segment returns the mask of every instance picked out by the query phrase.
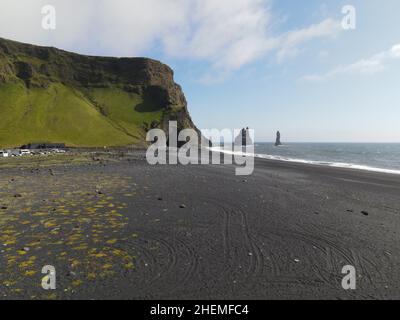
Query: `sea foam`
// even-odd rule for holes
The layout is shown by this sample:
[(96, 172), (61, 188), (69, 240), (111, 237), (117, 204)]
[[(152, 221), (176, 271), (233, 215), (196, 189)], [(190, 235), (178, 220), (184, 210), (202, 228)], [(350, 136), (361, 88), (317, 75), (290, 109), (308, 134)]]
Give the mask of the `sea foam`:
[(207, 148), (211, 151), (232, 154), (240, 155), (250, 157), (266, 159), (286, 162), (299, 163), (313, 165), (322, 166), (351, 169), (382, 173), (393, 174), (400, 175), (400, 170), (389, 169), (383, 168), (379, 168), (365, 165), (350, 163), (337, 162), (321, 161), (293, 158), (276, 155), (272, 155), (256, 153), (248, 153), (229, 150), (219, 147), (214, 147), (210, 148)]

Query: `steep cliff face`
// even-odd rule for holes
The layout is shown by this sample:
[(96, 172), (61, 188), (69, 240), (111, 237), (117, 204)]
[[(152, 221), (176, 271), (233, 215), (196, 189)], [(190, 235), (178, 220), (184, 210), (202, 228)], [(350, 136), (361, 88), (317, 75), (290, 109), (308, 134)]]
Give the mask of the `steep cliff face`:
[(9, 147), (34, 142), (63, 142), (71, 146), (93, 147), (98, 146), (120, 146), (144, 143), (146, 131), (151, 128), (159, 127), (165, 130), (169, 120), (177, 120), (179, 128), (195, 128), (187, 109), (187, 103), (180, 86), (175, 83), (172, 69), (157, 61), (144, 58), (119, 58), (84, 56), (52, 48), (36, 46), (0, 39), (0, 118), (0, 147)]

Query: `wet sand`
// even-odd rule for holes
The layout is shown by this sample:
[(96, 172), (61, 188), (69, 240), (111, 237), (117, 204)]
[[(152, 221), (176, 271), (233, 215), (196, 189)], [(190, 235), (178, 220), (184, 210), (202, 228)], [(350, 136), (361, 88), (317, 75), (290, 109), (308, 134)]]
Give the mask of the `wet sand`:
[[(322, 167), (257, 159), (254, 174), (248, 177), (235, 176), (233, 166), (149, 166), (141, 153), (128, 157), (92, 157), (87, 161), (25, 166), (0, 168), (0, 299), (387, 299), (400, 298), (400, 230), (400, 176), (337, 168)], [(57, 290), (47, 292), (41, 288), (41, 267), (52, 264), (57, 270)], [(357, 290), (346, 291), (341, 287), (342, 276), (341, 271), (344, 265), (353, 265), (357, 272)]]

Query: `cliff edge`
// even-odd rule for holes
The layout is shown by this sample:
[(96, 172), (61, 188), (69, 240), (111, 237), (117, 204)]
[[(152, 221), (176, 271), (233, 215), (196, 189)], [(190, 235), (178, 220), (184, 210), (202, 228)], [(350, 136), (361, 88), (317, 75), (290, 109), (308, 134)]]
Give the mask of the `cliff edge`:
[(185, 97), (180, 86), (174, 82), (174, 75), (172, 69), (161, 62), (145, 58), (121, 58), (86, 56), (68, 52), (50, 47), (43, 47), (7, 40), (0, 38), (0, 116), (2, 120), (0, 124), (0, 147), (12, 147), (34, 142), (62, 142), (74, 147), (87, 147), (120, 146), (144, 144), (147, 130), (154, 128), (167, 129), (168, 120), (178, 120), (178, 128), (196, 128), (189, 114)]

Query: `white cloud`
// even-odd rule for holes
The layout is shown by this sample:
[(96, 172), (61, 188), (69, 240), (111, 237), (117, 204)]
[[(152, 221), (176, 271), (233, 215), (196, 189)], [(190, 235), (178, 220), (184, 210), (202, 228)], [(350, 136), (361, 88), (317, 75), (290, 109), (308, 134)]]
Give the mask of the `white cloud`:
[(280, 44), (280, 48), (278, 51), (277, 56), (279, 61), (283, 60), (287, 57), (292, 57), (297, 55), (299, 51), (298, 46), (306, 42), (317, 38), (326, 37), (334, 37), (342, 30), (340, 22), (332, 19), (327, 19), (318, 24), (315, 24), (303, 29), (292, 31), (281, 37)]
[[(19, 41), (33, 43), (41, 45), (47, 45), (65, 48), (82, 48), (81, 44), (89, 41), (90, 29), (88, 21), (93, 20), (96, 16), (96, 11), (92, 10), (96, 7), (97, 0), (87, 0), (83, 1), (77, 0), (70, 0), (66, 1), (58, 0), (53, 1), (49, 0), (0, 0), (0, 7), (1, 16), (0, 21), (0, 36)], [(41, 13), (42, 7), (49, 4), (54, 5), (57, 10), (57, 27), (56, 31), (45, 31), (42, 27), (41, 23), (43, 17)]]
[(100, 48), (110, 54), (122, 55), (129, 56), (142, 54), (157, 45), (157, 42), (172, 34), (178, 33), (181, 26), (183, 31), (187, 24), (187, 6), (185, 0), (171, 0), (167, 1), (155, 0), (148, 0), (144, 1), (134, 0), (100, 0), (97, 11), (99, 15), (95, 21), (90, 21), (91, 24), (96, 26), (98, 34), (96, 37)]
[(174, 39), (177, 33), (169, 35), (165, 40), (167, 52), (173, 55), (210, 60), (216, 67), (231, 69), (237, 69), (246, 64), (260, 57), (269, 47), (269, 38), (267, 33), (270, 20), (270, 12), (266, 5), (269, 1), (255, 0), (193, 0), (187, 15), (186, 32), (184, 39), (178, 34), (178, 39)]
[[(2, 15), (0, 21), (0, 36), (17, 40), (44, 45), (49, 45), (89, 54), (103, 54), (121, 56), (144, 55), (154, 49), (172, 57), (205, 61), (221, 74), (228, 74), (267, 55), (272, 52), (276, 52), (279, 61), (297, 55), (301, 50), (301, 45), (308, 41), (337, 34), (339, 22), (329, 19), (317, 24), (280, 35), (271, 35), (270, 28), (272, 21), (272, 14), (269, 0), (111, 0), (0, 0), (0, 11)], [(55, 5), (57, 12), (57, 29), (51, 32), (43, 30), (41, 26), (41, 7), (47, 4)]]
[(332, 70), (324, 74), (318, 75), (308, 75), (303, 77), (302, 80), (309, 81), (320, 81), (342, 75), (372, 75), (384, 71), (391, 62), (396, 59), (400, 59), (400, 44), (396, 44), (390, 49), (386, 51), (381, 52), (370, 57), (365, 59), (362, 59), (354, 63), (347, 65), (343, 66), (339, 66)]

